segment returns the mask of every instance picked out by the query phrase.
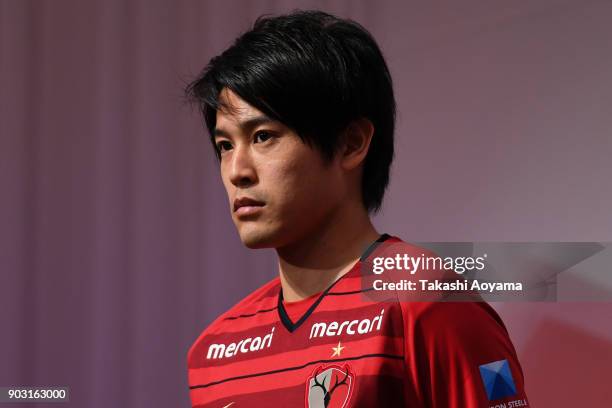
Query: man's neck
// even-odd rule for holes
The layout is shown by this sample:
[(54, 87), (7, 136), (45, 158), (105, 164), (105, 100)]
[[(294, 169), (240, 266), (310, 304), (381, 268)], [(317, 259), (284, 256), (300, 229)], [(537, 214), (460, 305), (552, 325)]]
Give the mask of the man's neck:
[(276, 248), (279, 259), (279, 270), (284, 300), (289, 301), (295, 301), (303, 299), (324, 290), (352, 268), (366, 248), (380, 236), (372, 224), (366, 211), (359, 206), (353, 208), (342, 208), (335, 217), (331, 217), (334, 221), (328, 223), (304, 239), (281, 248)]

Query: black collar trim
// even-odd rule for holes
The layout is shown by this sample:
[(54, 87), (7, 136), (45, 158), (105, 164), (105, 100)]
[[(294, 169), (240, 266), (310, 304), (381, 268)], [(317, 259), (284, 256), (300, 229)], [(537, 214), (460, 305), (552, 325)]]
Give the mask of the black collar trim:
[[(284, 306), (283, 299), (282, 287), (279, 287), (279, 290), (277, 307), (280, 319), (282, 323), (289, 332), (294, 332), (299, 326), (303, 324), (306, 320), (313, 312), (330, 290), (343, 278), (341, 277), (329, 286), (310, 307), (297, 322), (293, 323), (286, 311)], [(390, 238), (390, 235), (384, 233), (366, 249), (360, 257), (358, 262), (362, 262), (369, 257), (379, 244)]]

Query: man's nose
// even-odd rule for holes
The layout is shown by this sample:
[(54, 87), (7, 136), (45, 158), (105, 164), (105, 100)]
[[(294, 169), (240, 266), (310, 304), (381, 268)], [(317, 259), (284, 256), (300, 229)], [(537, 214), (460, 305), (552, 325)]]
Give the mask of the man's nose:
[(245, 187), (256, 183), (257, 179), (257, 174), (252, 156), (249, 150), (248, 146), (241, 146), (235, 148), (232, 155), (232, 159), (230, 171), (230, 180), (232, 184), (238, 187)]

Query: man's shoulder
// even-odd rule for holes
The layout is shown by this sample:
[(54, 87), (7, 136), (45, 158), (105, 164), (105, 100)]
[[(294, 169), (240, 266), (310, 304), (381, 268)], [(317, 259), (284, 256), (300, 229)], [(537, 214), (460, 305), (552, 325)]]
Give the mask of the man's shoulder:
[(417, 327), (434, 332), (438, 332), (446, 330), (451, 330), (457, 327), (491, 325), (506, 331), (505, 326), (500, 316), (491, 305), (483, 301), (462, 301), (458, 302), (446, 301), (439, 301), (415, 302), (399, 301), (405, 319), (409, 320)]
[(415, 257), (422, 256), (431, 256), (436, 255), (435, 252), (425, 247), (420, 244), (407, 241), (398, 236), (392, 235), (383, 241), (376, 252), (380, 256), (394, 256), (398, 254), (402, 255), (404, 254)]
[(280, 288), (280, 279), (276, 277), (252, 292), (237, 303), (225, 312), (220, 315), (210, 324), (204, 329), (194, 344), (198, 343), (207, 336), (221, 334), (232, 328), (232, 330), (238, 325), (244, 324), (245, 321), (253, 321), (252, 317), (270, 312), (276, 309), (278, 300), (278, 295)]
[(266, 311), (271, 308), (277, 308), (278, 296), (280, 289), (280, 280), (278, 276), (258, 288), (245, 297), (221, 315), (219, 317), (213, 324), (223, 321), (225, 322), (229, 321), (236, 320), (242, 317), (249, 316)]

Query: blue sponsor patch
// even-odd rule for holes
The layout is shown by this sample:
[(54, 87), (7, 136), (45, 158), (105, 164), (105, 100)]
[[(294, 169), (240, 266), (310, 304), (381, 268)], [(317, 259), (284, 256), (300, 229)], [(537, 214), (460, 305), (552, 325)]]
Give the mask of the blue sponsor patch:
[(481, 376), (489, 399), (491, 401), (513, 396), (516, 395), (516, 388), (509, 365), (508, 361), (504, 359), (479, 366)]

